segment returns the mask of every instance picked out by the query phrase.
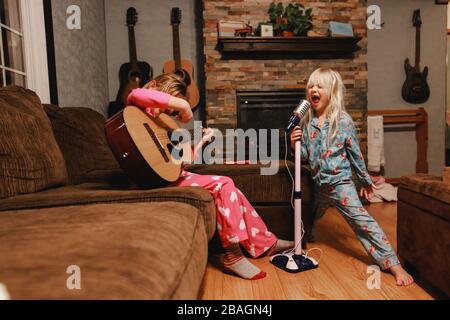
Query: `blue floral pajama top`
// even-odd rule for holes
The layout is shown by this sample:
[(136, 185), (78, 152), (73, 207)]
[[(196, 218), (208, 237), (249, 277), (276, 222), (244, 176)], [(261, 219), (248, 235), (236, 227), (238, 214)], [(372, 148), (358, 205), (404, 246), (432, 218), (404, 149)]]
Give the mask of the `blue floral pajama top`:
[(364, 185), (371, 185), (372, 181), (367, 170), (361, 150), (357, 139), (355, 126), (351, 117), (347, 113), (343, 113), (339, 121), (337, 134), (329, 145), (328, 140), (329, 120), (326, 120), (320, 128), (317, 116), (312, 118), (310, 124), (307, 124), (303, 130), (301, 154), (303, 159), (307, 159), (311, 168), (313, 179), (317, 185), (331, 184), (335, 184), (344, 180), (351, 180), (352, 176), (352, 164), (357, 176)]

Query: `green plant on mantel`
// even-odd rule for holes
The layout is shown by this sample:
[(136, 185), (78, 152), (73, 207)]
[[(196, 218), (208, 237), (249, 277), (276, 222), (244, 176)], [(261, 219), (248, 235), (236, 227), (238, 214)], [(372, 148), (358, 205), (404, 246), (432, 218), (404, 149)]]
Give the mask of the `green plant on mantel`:
[(301, 36), (305, 35), (313, 26), (312, 21), (312, 8), (305, 9), (305, 8), (302, 4), (290, 3), (284, 8), (283, 3), (275, 3), (275, 2), (270, 5), (268, 12), (270, 21), (274, 26), (274, 30), (276, 33), (280, 33), (288, 31), (292, 32), (294, 35)]

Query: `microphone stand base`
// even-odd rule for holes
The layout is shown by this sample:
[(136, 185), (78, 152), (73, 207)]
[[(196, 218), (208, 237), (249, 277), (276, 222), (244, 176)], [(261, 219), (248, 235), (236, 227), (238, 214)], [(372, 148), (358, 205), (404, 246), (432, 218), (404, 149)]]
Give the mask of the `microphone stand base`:
[(297, 255), (294, 253), (289, 253), (285, 254), (277, 254), (270, 258), (270, 262), (277, 267), (287, 272), (292, 273), (297, 273), (314, 269), (318, 268), (318, 262), (314, 259), (310, 257), (303, 255)]

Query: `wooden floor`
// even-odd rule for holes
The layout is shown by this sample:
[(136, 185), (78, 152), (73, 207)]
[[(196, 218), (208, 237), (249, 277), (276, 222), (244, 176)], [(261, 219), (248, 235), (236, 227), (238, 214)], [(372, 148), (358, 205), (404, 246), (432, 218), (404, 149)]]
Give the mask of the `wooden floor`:
[[(276, 268), (270, 263), (268, 257), (252, 260), (258, 267), (266, 271), (267, 275), (265, 279), (254, 281), (244, 280), (234, 276), (224, 274), (210, 263), (207, 269), (200, 298), (208, 300), (254, 300), (258, 299), (267, 300), (281, 300), (328, 299), (338, 300), (353, 299), (396, 299), (432, 299), (432, 297), (416, 284), (409, 287), (397, 287), (392, 275), (385, 273), (381, 273), (381, 289), (368, 290), (366, 283), (368, 278), (367, 267), (374, 264), (348, 225), (335, 209), (330, 209), (324, 217), (318, 222), (316, 232), (316, 243), (310, 243), (308, 249), (315, 247), (319, 248), (324, 252), (318, 269), (296, 274), (290, 274)], [(396, 247), (396, 228), (397, 204), (384, 204), (373, 204), (366, 207), (383, 228), (392, 244)], [(319, 254), (311, 252), (311, 256), (318, 258)]]

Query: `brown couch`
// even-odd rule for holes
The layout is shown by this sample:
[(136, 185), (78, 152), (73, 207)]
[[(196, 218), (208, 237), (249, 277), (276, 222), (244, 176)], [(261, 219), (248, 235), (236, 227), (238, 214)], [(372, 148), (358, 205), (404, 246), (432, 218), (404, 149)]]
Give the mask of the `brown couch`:
[[(196, 187), (132, 190), (107, 145), (104, 135), (104, 117), (93, 110), (82, 108), (61, 108), (51, 105), (42, 105), (34, 92), (18, 87), (8, 87), (0, 89), (0, 281), (6, 286), (12, 299), (197, 299), (208, 260), (208, 244), (215, 234), (216, 218), (214, 200), (206, 190)], [(259, 177), (259, 166), (232, 167), (218, 166), (192, 166), (194, 172), (230, 175), (263, 215), (270, 229), (286, 237), (293, 234), (292, 217), (288, 209), (290, 183), (285, 168), (275, 177)], [(81, 273), (81, 290), (69, 290), (65, 284), (72, 275), (66, 272), (69, 266), (79, 266)], [(312, 201), (308, 181), (304, 178), (304, 206), (308, 211)], [(305, 220), (310, 215), (305, 211)]]
[(450, 297), (450, 278), (448, 274), (450, 266), (450, 184), (445, 184), (441, 177), (424, 174), (419, 174), (402, 178), (398, 194), (398, 206), (397, 239), (399, 256), (408, 269), (417, 276), (418, 282), (438, 296), (445, 296)]

